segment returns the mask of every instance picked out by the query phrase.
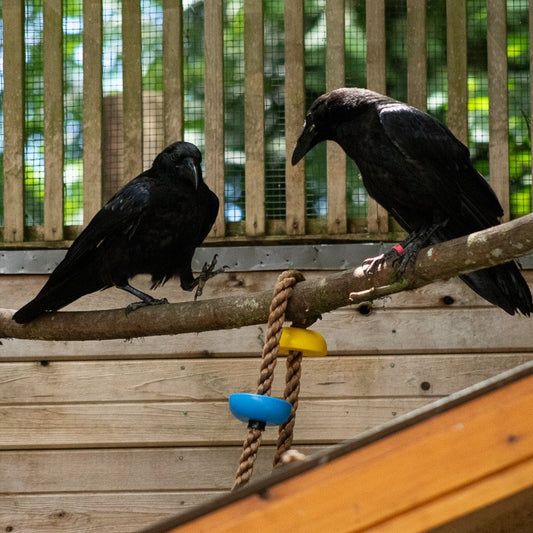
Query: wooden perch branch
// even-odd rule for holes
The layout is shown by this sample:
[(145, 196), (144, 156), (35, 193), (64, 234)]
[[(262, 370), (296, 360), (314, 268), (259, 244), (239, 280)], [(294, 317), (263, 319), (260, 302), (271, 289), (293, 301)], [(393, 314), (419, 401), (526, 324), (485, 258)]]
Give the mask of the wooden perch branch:
[[(361, 267), (310, 281), (298, 282), (288, 306), (286, 315), (288, 320), (301, 324), (311, 323), (321, 314), (352, 303), (349, 297), (350, 293), (358, 293), (358, 300), (370, 300), (407, 289), (413, 289), (433, 282), (505, 262), (533, 251), (533, 214), (507, 223), (457, 239), (423, 249), (418, 256), (416, 263), (408, 267), (402, 280), (396, 280), (394, 269), (386, 265), (369, 278), (365, 276)], [(20, 325), (11, 320), (14, 310), (0, 309), (0, 337), (46, 340), (97, 340), (139, 337), (235, 328), (267, 322), (268, 311), (273, 291), (263, 291), (246, 295), (142, 308), (126, 316), (123, 309), (94, 311), (50, 313), (26, 325)]]

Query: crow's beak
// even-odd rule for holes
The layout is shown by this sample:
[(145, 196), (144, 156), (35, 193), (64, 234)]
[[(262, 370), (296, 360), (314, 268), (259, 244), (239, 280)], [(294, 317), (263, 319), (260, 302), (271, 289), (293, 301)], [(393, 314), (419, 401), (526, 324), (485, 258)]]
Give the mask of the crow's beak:
[(184, 159), (184, 164), (191, 173), (188, 173), (188, 177), (193, 184), (196, 190), (198, 189), (199, 183), (201, 179), (201, 176), (198, 171), (195, 161), (191, 158), (188, 157)]
[(298, 139), (294, 148), (291, 161), (292, 165), (296, 165), (307, 153), (311, 149), (321, 140), (318, 135), (314, 124), (307, 125), (306, 123), (303, 130)]

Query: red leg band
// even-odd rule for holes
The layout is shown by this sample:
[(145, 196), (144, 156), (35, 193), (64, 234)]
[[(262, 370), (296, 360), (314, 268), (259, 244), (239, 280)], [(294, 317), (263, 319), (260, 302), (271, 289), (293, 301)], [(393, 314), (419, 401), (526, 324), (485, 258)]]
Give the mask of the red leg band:
[(401, 255), (404, 253), (404, 249), (401, 244), (397, 243), (399, 244), (395, 244), (392, 248), (394, 250), (400, 255)]

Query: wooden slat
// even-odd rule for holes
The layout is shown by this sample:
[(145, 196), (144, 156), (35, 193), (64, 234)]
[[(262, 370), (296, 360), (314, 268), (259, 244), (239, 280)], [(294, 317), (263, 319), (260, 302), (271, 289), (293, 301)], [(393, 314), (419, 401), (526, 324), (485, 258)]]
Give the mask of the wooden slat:
[(468, 98), (467, 75), (467, 58), (466, 3), (462, 0), (447, 0), (446, 7), (447, 51), (448, 97), (448, 113), (447, 122), (449, 127), (457, 138), (466, 145), (468, 145)]
[(260, 521), (264, 531), (329, 531), (333, 533), (364, 531), (426, 531), (533, 486), (533, 428), (530, 419), (522, 414), (533, 409), (533, 377), (528, 376), (409, 427), (340, 456), (330, 462), (306, 471), (262, 490), (261, 494), (252, 492), (243, 498), (175, 528), (154, 528), (153, 531), (179, 533), (190, 531), (245, 531)]
[(212, 236), (220, 237), (225, 235), (224, 198), (224, 159), (225, 155), (224, 132), (223, 36), (223, 4), (216, 0), (206, 0), (204, 4), (205, 61), (205, 157), (206, 181), (218, 197), (220, 201), (220, 210), (216, 221), (211, 232)]
[(43, 3), (43, 67), (44, 89), (44, 163), (45, 169), (44, 214), (44, 239), (51, 240), (63, 240), (63, 157), (64, 153), (63, 132), (63, 63), (62, 0), (51, 0)]
[(425, 111), (427, 107), (427, 53), (426, 49), (427, 45), (426, 32), (426, 0), (407, 0), (407, 26), (406, 30), (407, 40), (407, 91), (409, 104), (420, 109)]
[[(0, 384), (0, 405), (21, 404), (96, 402), (190, 401), (223, 401), (233, 392), (254, 392), (259, 374), (260, 359), (255, 358), (206, 359), (194, 360), (166, 359), (123, 361), (107, 361), (51, 362), (46, 366), (32, 362), (2, 362), (2, 380)], [(509, 354), (396, 355), (374, 356), (329, 356), (325, 358), (306, 359), (302, 368), (301, 400), (316, 399), (339, 399), (353, 397), (367, 398), (421, 396), (426, 397), (445, 396), (533, 359), (533, 353), (516, 354)], [(273, 395), (279, 396), (283, 393), (285, 373), (283, 363), (279, 363), (273, 385)]]
[[(327, 226), (329, 234), (346, 233), (347, 226), (346, 217), (346, 155), (338, 143), (327, 142)], [(326, 5), (326, 89), (328, 91), (345, 86), (345, 23), (344, 0), (330, 0)]]
[[(376, 92), (384, 94), (387, 92), (386, 81), (386, 42), (385, 19), (385, 0), (366, 0), (366, 23), (367, 45), (367, 88)], [(385, 234), (388, 230), (388, 212), (376, 202), (373, 198), (369, 197), (367, 218), (368, 222), (368, 232), (371, 234)]]
[(123, 184), (129, 181), (143, 171), (143, 116), (142, 101), (141, 36), (141, 19), (140, 0), (132, 0), (122, 3), (122, 41), (123, 89), (123, 157), (124, 167)]
[[(231, 490), (243, 443), (233, 446), (219, 446), (196, 448), (128, 448), (61, 450), (45, 450), (1, 451), (0, 456), (0, 466), (2, 473), (0, 480), (0, 492), (3, 496), (8, 493), (103, 492), (154, 491)], [(275, 445), (262, 446), (254, 466), (254, 478), (271, 472)], [(304, 454), (316, 453), (325, 447), (304, 446), (297, 449)]]
[(488, 93), (490, 110), (489, 115), (489, 155), (490, 183), (504, 209), (504, 215), (503, 220), (509, 220), (509, 152), (508, 137), (509, 133), (508, 110), (507, 59), (507, 35), (506, 31), (507, 11), (506, 0), (487, 0), (487, 29)]
[(163, 83), (164, 105), (164, 137), (166, 145), (184, 138), (184, 91), (183, 68), (183, 9), (182, 0), (163, 0)]
[(25, 57), (24, 46), (24, 4), (20, 2), (9, 2), (2, 5), (2, 14), (4, 27), (3, 40), (4, 53), (3, 57), (4, 79), (3, 107), (4, 117), (4, 239), (7, 242), (19, 242), (24, 240), (24, 137), (21, 133), (24, 123), (24, 78)]
[[(0, 449), (71, 448), (162, 446), (208, 446), (216, 442), (232, 445), (242, 444), (247, 427), (232, 417), (227, 402), (147, 402), (143, 403), (118, 403), (44, 404), (37, 406), (13, 405), (0, 407)], [(428, 403), (428, 398), (396, 398), (364, 399), (312, 400), (299, 403), (295, 444), (332, 444), (351, 437)], [(277, 442), (277, 428), (272, 428), (264, 432), (263, 442), (271, 444)]]
[(285, 174), (286, 186), (286, 230), (288, 235), (305, 234), (305, 163), (294, 166), (291, 163), (292, 152), (302, 128), (305, 112), (304, 63), (304, 34), (303, 19), (304, 9), (303, 0), (285, 0), (284, 4), (285, 52), (285, 129), (286, 151), (286, 170)]
[(83, 78), (83, 192), (84, 196), (83, 217), (85, 226), (102, 206), (103, 192), (103, 106), (102, 83), (102, 0), (95, 0), (90, 2), (83, 2), (83, 64), (86, 73)]
[[(529, 37), (530, 43), (533, 42), (533, 0), (529, 0)], [(533, 124), (533, 84), (530, 83), (530, 102), (529, 127), (531, 132), (531, 124)], [(529, 67), (530, 73), (533, 72), (533, 46), (529, 46)], [(533, 212), (533, 193), (531, 195), (531, 204), (530, 208)], [(531, 186), (533, 192), (533, 184), (533, 182)]]
[(189, 509), (207, 501), (220, 494), (220, 491), (211, 490), (186, 492), (162, 492), (90, 493), (66, 494), (61, 493), (26, 495), (1, 495), (0, 521), (8, 531), (30, 533), (52, 532), (57, 533), (97, 532), (116, 533), (131, 533), (162, 519)]
[(246, 235), (251, 236), (264, 235), (265, 231), (265, 153), (264, 114), (264, 65), (263, 52), (264, 48), (263, 7), (263, 0), (244, 0), (244, 17), (245, 105), (245, 152), (246, 156), (245, 169), (246, 213)]

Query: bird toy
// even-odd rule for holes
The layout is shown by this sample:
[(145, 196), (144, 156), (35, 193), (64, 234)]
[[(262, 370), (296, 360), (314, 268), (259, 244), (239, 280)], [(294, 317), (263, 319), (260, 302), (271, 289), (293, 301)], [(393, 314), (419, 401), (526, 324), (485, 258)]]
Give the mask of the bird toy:
[[(230, 395), (229, 402), (231, 412), (238, 419), (248, 423), (248, 434), (244, 442), (233, 490), (237, 489), (247, 483), (251, 477), (254, 464), (261, 441), (263, 432), (267, 426), (280, 425), (277, 448), (273, 463), (275, 467), (292, 445), (295, 416), (298, 405), (298, 396), (300, 388), (301, 360), (303, 356), (324, 356), (327, 352), (326, 342), (319, 333), (298, 327), (282, 327), (285, 320), (285, 311), (294, 286), (305, 278), (300, 272), (293, 270), (282, 272), (278, 278), (269, 312), (267, 333), (263, 349), (259, 380), (256, 394), (236, 393)], [(287, 356), (286, 384), (283, 399), (271, 397), (273, 374), (278, 354)]]

